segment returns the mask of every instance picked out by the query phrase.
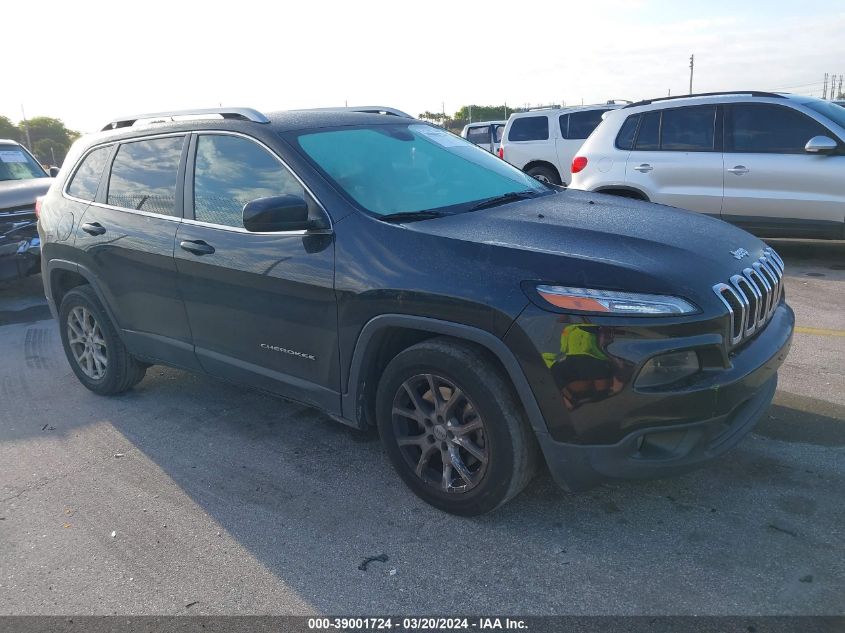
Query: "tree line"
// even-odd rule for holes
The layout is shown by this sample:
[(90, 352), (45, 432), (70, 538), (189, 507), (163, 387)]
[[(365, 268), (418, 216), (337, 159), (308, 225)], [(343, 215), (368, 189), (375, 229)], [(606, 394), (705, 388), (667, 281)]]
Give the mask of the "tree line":
[(9, 139), (17, 141), (26, 146), (42, 164), (49, 165), (61, 166), (72, 143), (81, 136), (79, 132), (68, 129), (60, 119), (41, 116), (29, 119), (26, 124), (22, 121), (15, 124), (7, 117), (0, 115), (0, 139)]
[(481, 106), (472, 104), (463, 106), (452, 115), (427, 111), (420, 113), (418, 118), (432, 122), (454, 131), (459, 131), (467, 124), (471, 122), (498, 120), (507, 120), (511, 113), (524, 111), (524, 108), (513, 108), (505, 104), (498, 106)]

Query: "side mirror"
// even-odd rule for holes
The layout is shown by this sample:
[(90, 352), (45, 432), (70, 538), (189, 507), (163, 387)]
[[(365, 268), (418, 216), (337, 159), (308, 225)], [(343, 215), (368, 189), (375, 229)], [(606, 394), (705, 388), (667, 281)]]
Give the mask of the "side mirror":
[(51, 166), (49, 169), (49, 175), (54, 178), (57, 177), (60, 172), (60, 168), (59, 167)]
[(825, 154), (834, 152), (838, 147), (838, 143), (834, 140), (826, 136), (819, 135), (810, 139), (805, 146), (805, 152), (810, 153)]
[(313, 228), (309, 218), (308, 204), (302, 197), (294, 195), (282, 195), (255, 199), (249, 202), (243, 207), (243, 224), (247, 231), (258, 232), (297, 231), (306, 230)]

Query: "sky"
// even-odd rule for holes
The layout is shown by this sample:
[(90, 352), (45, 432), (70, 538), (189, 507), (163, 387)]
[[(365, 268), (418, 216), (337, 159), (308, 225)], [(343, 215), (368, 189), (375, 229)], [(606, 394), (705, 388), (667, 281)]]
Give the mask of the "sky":
[(70, 128), (89, 133), (122, 115), (201, 107), (248, 106), (264, 111), (347, 105), (389, 105), (416, 115), (426, 110), (453, 113), (464, 104), (525, 106), (555, 103), (600, 103), (612, 98), (633, 100), (688, 92), (690, 54), (695, 54), (694, 92), (743, 89), (790, 91), (820, 96), (825, 73), (845, 74), (845, 4), (844, 0), (760, 1), (641, 0), (402, 2), (305, 0), (182, 1), (145, 0), (133, 3), (40, 0), (35, 4), (12, 0), (4, 6), (4, 69), (0, 79), (0, 114), (18, 122), (23, 105), (27, 116), (60, 117)]

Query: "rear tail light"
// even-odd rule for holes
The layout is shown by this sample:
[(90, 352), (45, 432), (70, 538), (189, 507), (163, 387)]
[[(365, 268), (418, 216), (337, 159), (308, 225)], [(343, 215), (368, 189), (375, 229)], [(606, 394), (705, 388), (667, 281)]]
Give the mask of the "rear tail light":
[(503, 160), (504, 160), (504, 151), (503, 147), (500, 146), (498, 150), (498, 157)]
[(45, 196), (38, 196), (35, 201), (35, 214), (37, 219), (40, 219), (42, 204), (44, 197)]
[(575, 174), (580, 172), (587, 166), (588, 162), (587, 157), (581, 156), (576, 156), (572, 162), (571, 169), (571, 173)]

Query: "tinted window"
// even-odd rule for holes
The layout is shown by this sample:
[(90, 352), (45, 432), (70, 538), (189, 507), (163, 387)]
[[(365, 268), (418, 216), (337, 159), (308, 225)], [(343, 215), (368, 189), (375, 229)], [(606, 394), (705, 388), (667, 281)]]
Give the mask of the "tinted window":
[(774, 105), (760, 104), (739, 104), (730, 106), (725, 132), (726, 151), (756, 153), (804, 153), (804, 147), (811, 138), (818, 135), (832, 135), (822, 125), (793, 109)]
[(483, 127), (473, 127), (468, 129), (467, 134), (467, 140), (477, 145), (482, 144), (487, 145), (490, 141), (489, 129), (488, 125)]
[(112, 165), (107, 198), (108, 204), (120, 207), (167, 215), (176, 215), (175, 200), (177, 173), (180, 161), (184, 137), (168, 137), (150, 140), (126, 143), (121, 145)]
[(707, 106), (705, 107), (690, 107), (664, 110), (662, 116), (661, 150), (669, 151), (712, 151), (714, 147), (714, 135), (716, 111), (716, 106)]
[(112, 147), (104, 147), (93, 151), (87, 155), (78, 168), (67, 190), (68, 194), (77, 198), (90, 201), (95, 198), (102, 173), (107, 159)]
[(568, 133), (563, 136), (568, 139), (586, 139), (592, 133), (602, 120), (602, 115), (609, 110), (594, 110), (579, 112), (573, 112), (569, 114), (569, 120)]
[(559, 120), (560, 129), (562, 138), (567, 138), (568, 133), (569, 121), (569, 114), (563, 114), (565, 115), (560, 115)]
[(531, 117), (523, 117), (514, 119), (508, 137), (510, 141), (518, 141), (545, 140), (549, 138), (548, 119), (546, 116), (535, 116)]
[(640, 119), (640, 115), (632, 115), (627, 118), (623, 124), (617, 136), (616, 143), (617, 148), (625, 150), (631, 150), (633, 147), (633, 143), (637, 128)]
[(502, 139), (505, 126), (503, 125), (495, 125), (494, 128), (495, 142), (500, 143)]
[(647, 112), (643, 117), (640, 127), (635, 146), (636, 150), (659, 150), (660, 111)]
[(197, 221), (242, 228), (242, 211), (245, 204), (258, 198), (289, 194), (305, 197), (304, 189), (290, 172), (281, 164), (279, 160), (258, 144), (245, 138), (223, 135), (203, 135), (198, 138), (197, 145), (194, 179), (194, 214)]

